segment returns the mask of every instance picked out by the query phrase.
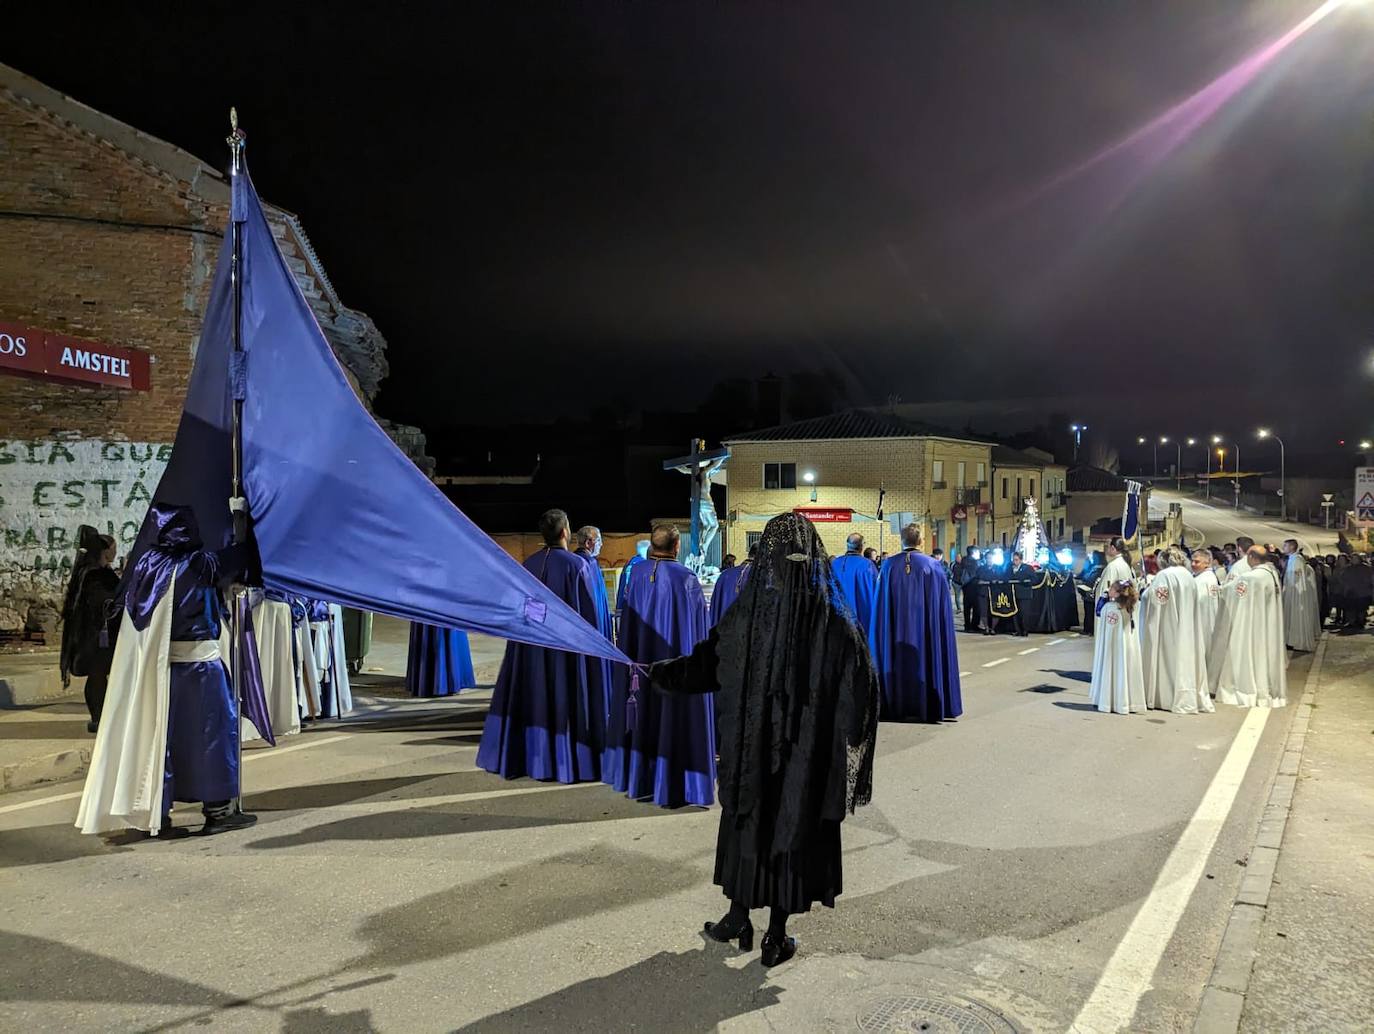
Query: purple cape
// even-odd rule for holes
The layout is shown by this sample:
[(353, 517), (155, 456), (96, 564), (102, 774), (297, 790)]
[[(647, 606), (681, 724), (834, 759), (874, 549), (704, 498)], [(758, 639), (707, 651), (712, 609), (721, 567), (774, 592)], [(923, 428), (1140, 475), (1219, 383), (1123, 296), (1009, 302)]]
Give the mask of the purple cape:
[(881, 718), (891, 721), (937, 722), (963, 714), (951, 595), (943, 569), (935, 560), (910, 550), (887, 558), (882, 565), (869, 635), (872, 655), (877, 669), (881, 691)]
[(877, 591), (878, 573), (871, 561), (859, 553), (847, 553), (831, 561), (833, 573), (846, 601), (861, 631), (866, 635), (870, 629), (874, 601)]
[(738, 598), (740, 591), (747, 580), (750, 566), (746, 560), (745, 564), (734, 566), (721, 572), (714, 585), (710, 605), (710, 624), (713, 629), (720, 621), (728, 609)]
[(463, 690), (477, 686), (467, 634), (463, 631), (412, 622), (410, 630), (406, 685), (409, 694), (418, 697), (438, 697), (456, 694)]
[[(510, 641), (493, 694), (477, 756), (478, 767), (508, 778), (528, 777), (567, 783), (600, 780), (605, 731), (605, 687), (602, 664), (596, 658)], [(592, 626), (599, 627), (600, 616), (591, 576), (584, 560), (566, 549), (541, 549), (526, 560), (524, 567)]]
[[(659, 806), (674, 807), (686, 804), (709, 806), (714, 800), (715, 762), (714, 702), (712, 693), (688, 698), (656, 694), (646, 680), (620, 666), (616, 667), (607, 725), (607, 748), (603, 767), (606, 782), (635, 799), (650, 798)], [(694, 573), (673, 560), (651, 558), (635, 568), (626, 591), (619, 646), (634, 662), (645, 664), (686, 655), (708, 634), (708, 618), (704, 594)]]

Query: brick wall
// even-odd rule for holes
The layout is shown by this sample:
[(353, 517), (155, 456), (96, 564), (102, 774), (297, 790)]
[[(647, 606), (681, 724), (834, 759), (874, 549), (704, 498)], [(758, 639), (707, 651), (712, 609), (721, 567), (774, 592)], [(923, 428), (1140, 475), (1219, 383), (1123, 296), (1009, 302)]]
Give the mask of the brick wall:
[[(732, 455), (728, 463), (728, 512), (724, 525), (725, 551), (744, 557), (748, 531), (762, 531), (767, 517), (803, 506), (847, 508), (872, 516), (876, 512), (879, 484), (886, 484), (885, 509), (889, 514), (904, 511), (924, 514), (929, 484), (918, 439), (877, 439), (797, 442), (731, 443)], [(858, 530), (872, 545), (880, 549), (880, 539), (890, 552), (895, 546), (891, 532), (880, 533), (880, 526), (872, 522), (816, 524), (817, 529), (831, 554), (844, 552), (846, 535)], [(799, 482), (795, 490), (769, 490), (763, 488), (763, 463), (796, 462)], [(817, 503), (810, 503), (811, 487), (800, 480), (805, 469), (817, 473)]]

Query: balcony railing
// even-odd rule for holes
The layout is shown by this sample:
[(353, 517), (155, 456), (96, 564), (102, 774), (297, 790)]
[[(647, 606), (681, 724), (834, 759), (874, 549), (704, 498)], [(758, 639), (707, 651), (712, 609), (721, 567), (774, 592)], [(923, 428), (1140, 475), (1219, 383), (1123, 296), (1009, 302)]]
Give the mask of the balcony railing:
[(981, 503), (981, 489), (976, 487), (963, 487), (955, 489), (955, 501), (957, 505), (975, 506)]

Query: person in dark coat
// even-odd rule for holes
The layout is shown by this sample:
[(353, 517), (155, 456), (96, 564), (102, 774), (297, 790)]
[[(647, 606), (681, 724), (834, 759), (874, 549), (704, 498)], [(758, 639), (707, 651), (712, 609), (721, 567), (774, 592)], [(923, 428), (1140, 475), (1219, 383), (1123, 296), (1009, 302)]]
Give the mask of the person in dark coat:
[(1032, 620), (1030, 610), (1034, 602), (1034, 587), (1039, 576), (1029, 565), (1025, 564), (1023, 555), (1019, 551), (1012, 554), (1012, 561), (1005, 578), (1012, 584), (1016, 603), (1016, 613), (1012, 619), (1014, 634), (1019, 637), (1027, 637)]
[(64, 599), (59, 667), (64, 688), (70, 685), (71, 676), (85, 677), (84, 695), (90, 718), (86, 730), (92, 734), (97, 731), (103, 708), (118, 627), (118, 610), (109, 606), (118, 586), (119, 578), (112, 568), (116, 547), (114, 538), (99, 534), (93, 527), (82, 525), (78, 532), (78, 553)]
[(870, 800), (879, 700), (877, 677), (864, 637), (849, 618), (820, 537), (806, 518), (789, 512), (770, 519), (759, 544), (755, 570), (721, 623), (686, 657), (652, 665), (649, 680), (659, 691), (697, 694), (715, 691), (719, 726), (719, 795), (722, 811), (717, 843), (714, 881), (732, 902), (721, 921), (706, 924), (705, 934), (720, 942), (737, 940), (744, 951), (752, 948), (751, 908), (770, 908), (770, 923), (761, 949), (764, 966), (776, 965), (794, 956), (797, 942), (786, 934), (787, 919), (819, 902), (831, 908), (843, 889), (840, 826), (845, 816)]

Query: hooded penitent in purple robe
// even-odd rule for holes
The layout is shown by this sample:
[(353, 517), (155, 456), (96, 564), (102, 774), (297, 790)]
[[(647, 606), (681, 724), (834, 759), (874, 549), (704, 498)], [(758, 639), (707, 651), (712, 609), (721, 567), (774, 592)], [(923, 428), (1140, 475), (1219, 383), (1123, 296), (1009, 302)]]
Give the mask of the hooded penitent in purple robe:
[[(605, 687), (602, 664), (597, 658), (509, 641), (476, 757), (479, 767), (507, 778), (527, 777), (569, 783), (601, 779), (601, 754), (605, 740)], [(526, 560), (524, 567), (593, 626), (598, 626), (599, 614), (590, 574), (584, 560), (566, 549), (545, 547)]]
[(866, 636), (870, 628), (874, 599), (877, 591), (878, 573), (872, 562), (860, 552), (849, 552), (842, 556), (835, 557), (831, 562), (833, 572), (844, 599), (857, 621), (859, 628)]
[(949, 581), (942, 567), (936, 561), (911, 549), (887, 558), (881, 567), (869, 638), (881, 689), (881, 718), (886, 721), (940, 722), (963, 714)]
[[(651, 798), (658, 806), (711, 805), (714, 799), (715, 765), (714, 696), (672, 697), (652, 692), (647, 680), (622, 667), (615, 668), (607, 728), (607, 750), (603, 764), (605, 781), (634, 799)], [(619, 646), (636, 664), (647, 664), (688, 654), (708, 633), (708, 618), (704, 594), (695, 574), (672, 558), (651, 556), (632, 571), (626, 591)]]
[(438, 697), (457, 694), (464, 689), (475, 688), (477, 684), (467, 635), (464, 631), (413, 622), (410, 627), (409, 649), (406, 677), (406, 686), (409, 693), (417, 697)]

